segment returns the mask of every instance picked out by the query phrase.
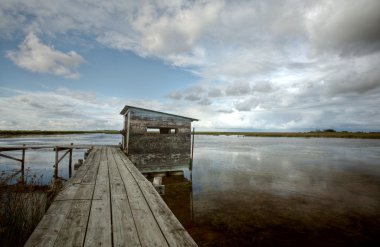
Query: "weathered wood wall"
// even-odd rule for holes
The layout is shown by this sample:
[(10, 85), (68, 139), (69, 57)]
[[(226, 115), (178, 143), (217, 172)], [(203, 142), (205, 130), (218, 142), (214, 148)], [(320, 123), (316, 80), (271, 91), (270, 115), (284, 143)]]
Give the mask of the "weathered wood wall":
[[(137, 109), (132, 109), (128, 112), (130, 113), (129, 122), (128, 155), (132, 162), (141, 170), (158, 170), (160, 167), (163, 170), (173, 170), (180, 166), (188, 166), (190, 157), (191, 143), (191, 120), (185, 118)], [(148, 133), (146, 128), (167, 128), (176, 129), (176, 133), (167, 134), (153, 133)]]

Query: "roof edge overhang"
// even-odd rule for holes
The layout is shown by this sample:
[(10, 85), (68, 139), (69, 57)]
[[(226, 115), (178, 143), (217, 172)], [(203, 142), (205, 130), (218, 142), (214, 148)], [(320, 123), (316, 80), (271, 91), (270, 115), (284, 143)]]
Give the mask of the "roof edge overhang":
[(135, 109), (147, 111), (161, 114), (165, 114), (166, 115), (178, 117), (188, 119), (192, 121), (198, 121), (200, 120), (188, 117), (178, 115), (164, 112), (157, 111), (144, 108), (136, 107), (127, 105), (126, 104), (120, 113), (122, 115), (123, 115), (127, 114), (128, 110), (133, 109)]

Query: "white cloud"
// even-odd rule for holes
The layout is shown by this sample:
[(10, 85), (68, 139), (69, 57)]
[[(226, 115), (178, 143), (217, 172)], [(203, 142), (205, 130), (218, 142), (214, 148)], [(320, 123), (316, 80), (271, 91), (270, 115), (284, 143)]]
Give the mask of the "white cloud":
[(121, 128), (122, 119), (119, 113), (121, 106), (121, 102), (115, 102), (110, 99), (105, 101), (100, 99), (93, 93), (74, 91), (63, 88), (53, 91), (30, 92), (1, 88), (3, 93), (0, 97), (0, 104), (8, 106), (1, 108), (0, 112), (3, 117), (0, 123), (0, 129), (26, 129), (69, 130), (75, 129), (79, 130), (98, 129), (117, 129)]
[(225, 92), (227, 96), (232, 96), (247, 95), (251, 93), (251, 87), (248, 81), (235, 81), (227, 87)]
[(18, 66), (22, 68), (33, 72), (54, 74), (55, 75), (71, 79), (75, 79), (79, 78), (79, 73), (73, 71), (86, 61), (82, 57), (74, 51), (69, 51), (67, 54), (57, 50), (53, 47), (43, 44), (33, 32), (30, 32), (19, 46), (19, 51), (7, 51), (6, 57), (12, 61)]
[[(124, 51), (130, 51), (143, 57), (159, 59), (170, 65), (178, 66), (194, 73), (202, 80), (182, 91), (168, 92), (168, 102), (164, 101), (148, 103), (135, 102), (164, 111), (176, 109), (186, 115), (203, 119), (195, 124), (200, 128), (224, 128), (293, 129), (333, 127), (337, 128), (378, 129), (380, 118), (378, 107), (380, 103), (380, 76), (377, 68), (380, 63), (380, 0), (361, 0), (348, 3), (344, 0), (328, 1), (279, 0), (253, 1), (215, 1), (211, 0), (193, 1), (180, 0), (176, 1), (99, 1), (95, 4), (85, 1), (58, 1), (51, 2), (8, 0), (0, 6), (0, 21), (0, 32), (6, 36), (13, 35), (21, 30), (28, 34), (31, 30), (41, 35), (57, 38), (74, 32), (83, 33), (90, 42), (97, 42), (108, 47)], [(84, 61), (77, 53), (63, 53), (43, 44), (34, 36), (37, 45), (29, 45), (28, 37), (20, 47), (20, 51), (8, 53), (8, 57), (18, 61), (19, 66), (38, 72), (47, 72), (70, 77), (78, 76), (74, 70)], [(42, 49), (47, 51), (49, 61), (37, 62)]]

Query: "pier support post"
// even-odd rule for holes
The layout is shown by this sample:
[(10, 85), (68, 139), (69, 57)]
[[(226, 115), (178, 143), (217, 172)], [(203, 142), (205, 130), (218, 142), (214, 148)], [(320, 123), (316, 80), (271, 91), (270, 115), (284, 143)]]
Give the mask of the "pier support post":
[[(71, 146), (69, 153), (69, 178), (73, 177), (72, 176), (72, 157), (73, 149)], [(73, 146), (73, 143), (69, 144), (72, 146)]]
[(58, 156), (59, 152), (58, 147), (57, 145), (55, 148), (55, 158), (54, 173), (54, 178), (57, 179), (58, 177)]
[(26, 175), (24, 174), (25, 168), (25, 144), (23, 144), (22, 154), (21, 165), (21, 179), (23, 184), (25, 180), (24, 176)]
[(161, 195), (164, 195), (165, 193), (165, 185), (162, 185), (162, 177), (154, 177), (152, 183), (157, 192)]

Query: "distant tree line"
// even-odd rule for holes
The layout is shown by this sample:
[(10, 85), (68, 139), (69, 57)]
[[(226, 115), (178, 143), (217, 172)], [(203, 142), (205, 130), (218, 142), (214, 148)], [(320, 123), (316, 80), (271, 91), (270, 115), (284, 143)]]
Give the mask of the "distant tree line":
[[(332, 132), (337, 132), (337, 131), (333, 129), (329, 129), (321, 130), (318, 129), (314, 131), (310, 131), (313, 133), (329, 132), (331, 133)], [(348, 132), (346, 131), (341, 131), (344, 132)]]

